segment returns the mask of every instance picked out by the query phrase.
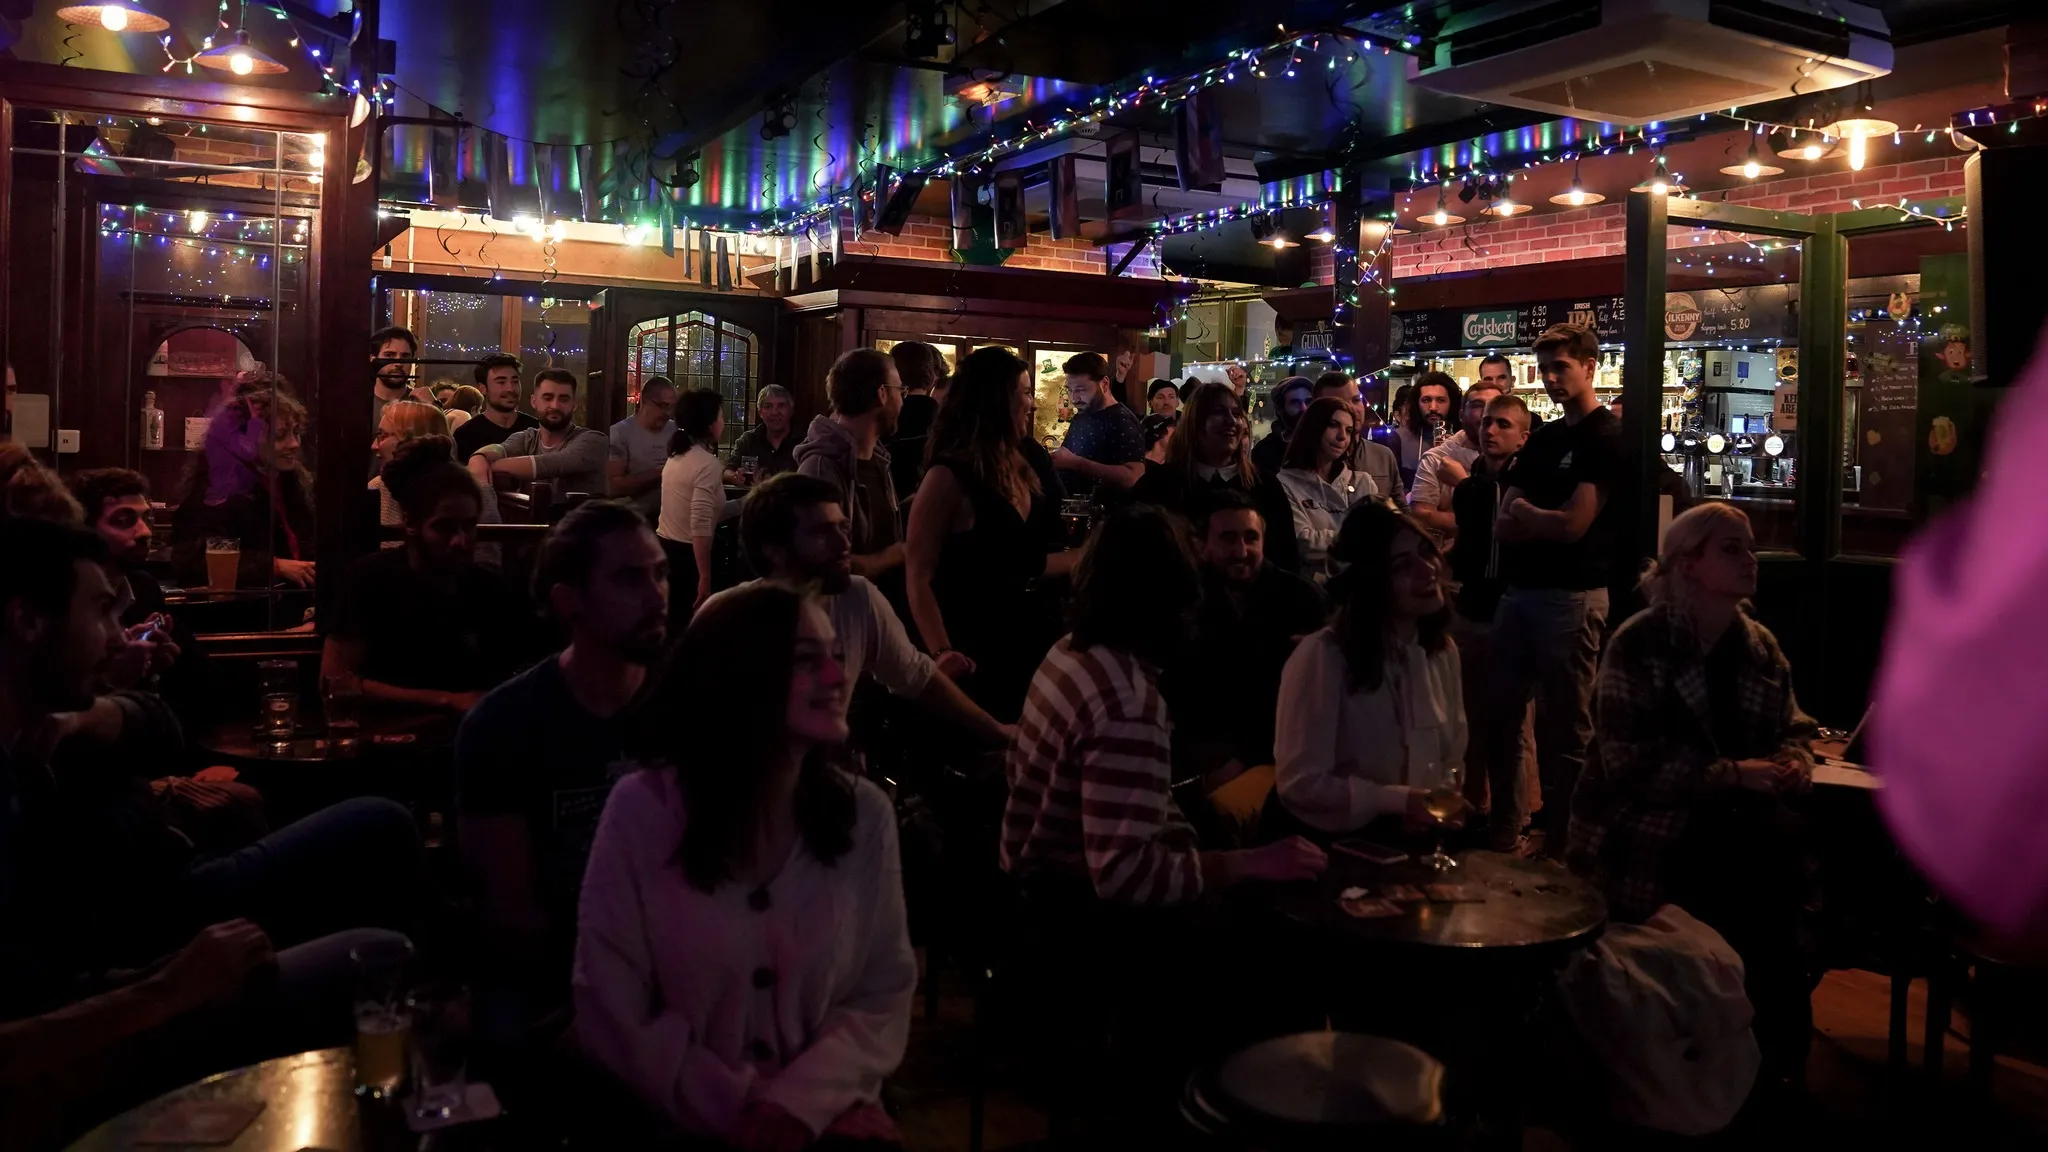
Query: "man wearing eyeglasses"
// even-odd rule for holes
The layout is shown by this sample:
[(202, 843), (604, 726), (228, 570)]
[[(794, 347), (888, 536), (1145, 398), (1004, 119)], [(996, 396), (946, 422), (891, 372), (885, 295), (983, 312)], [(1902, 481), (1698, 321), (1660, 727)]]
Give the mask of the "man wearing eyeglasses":
[(661, 476), (677, 426), (670, 416), (678, 395), (674, 386), (666, 377), (654, 376), (643, 383), (634, 415), (612, 424), (608, 434), (609, 456), (606, 468), (608, 493), (612, 498), (627, 499), (652, 520), (659, 516)]

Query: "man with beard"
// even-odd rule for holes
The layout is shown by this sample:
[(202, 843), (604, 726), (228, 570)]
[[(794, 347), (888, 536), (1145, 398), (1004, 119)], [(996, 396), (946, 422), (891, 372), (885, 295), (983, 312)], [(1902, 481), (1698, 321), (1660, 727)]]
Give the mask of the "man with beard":
[(1503, 392), (1495, 385), (1483, 380), (1461, 397), (1459, 431), (1430, 448), (1421, 459), (1408, 500), (1411, 514), (1426, 525), (1440, 550), (1448, 551), (1457, 534), (1458, 527), (1451, 505), (1452, 491), (1459, 482), (1469, 476), (1482, 451), (1482, 433), (1487, 420), (1488, 405)]
[(481, 486), (512, 486), (536, 480), (556, 480), (562, 493), (581, 492), (602, 498), (608, 491), (607, 468), (610, 452), (605, 434), (573, 424), (577, 380), (569, 371), (550, 368), (537, 373), (530, 403), (539, 420), (538, 426), (511, 433), (500, 444), (487, 445), (469, 458), (469, 467)]
[(127, 592), (120, 616), (128, 646), (109, 675), (112, 682), (119, 687), (131, 686), (147, 676), (165, 673), (177, 662), (186, 639), (173, 634), (161, 585), (145, 568), (154, 537), (149, 520), (148, 481), (142, 474), (122, 467), (82, 471), (72, 478), (71, 489), (85, 513), (86, 520), (108, 548), (118, 576), (125, 582)]
[(1217, 789), (1252, 768), (1272, 764), (1275, 720), (1281, 673), (1299, 638), (1324, 626), (1324, 598), (1313, 583), (1264, 562), (1266, 523), (1253, 499), (1237, 491), (1218, 492), (1194, 527), (1204, 593), (1181, 664), (1168, 672), (1165, 692), (1175, 723), (1176, 758), (1183, 768), (1205, 776), (1207, 790)]
[(613, 782), (636, 766), (625, 756), (629, 719), (649, 680), (649, 665), (663, 652), (668, 616), (668, 564), (646, 519), (626, 504), (592, 501), (569, 512), (545, 537), (534, 562), (534, 599), (567, 630), (569, 646), (487, 694), (464, 719), (454, 748), (459, 832), (466, 864), (475, 880), (489, 971), (482, 982), (486, 1031), (495, 1038), (508, 1038), (567, 1004), (583, 868)]
[(891, 459), (882, 442), (895, 433), (903, 399), (903, 384), (891, 357), (874, 349), (855, 349), (842, 354), (829, 370), (827, 381), (832, 413), (815, 417), (803, 442), (794, 450), (799, 473), (832, 482), (843, 495), (843, 505), (850, 527), (853, 573), (872, 579), (903, 565), (904, 552)]
[(1128, 369), (1133, 354), (1129, 350), (1119, 353), (1114, 371), (1100, 353), (1081, 353), (1064, 363), (1065, 384), (1074, 413), (1063, 446), (1050, 454), (1055, 468), (1073, 477), (1065, 486), (1076, 496), (1096, 496), (1100, 505), (1116, 500), (1144, 476), (1145, 439), (1138, 417), (1115, 395), (1115, 386)]
[[(418, 349), (417, 338), (406, 328), (394, 326), (379, 330), (370, 337), (371, 356), (378, 368), (373, 384), (374, 405), (371, 425), (373, 429), (381, 422), (383, 410), (391, 402), (408, 398), (435, 404), (434, 394), (415, 380), (414, 369)], [(372, 471), (374, 475), (376, 466), (373, 460)]]
[(1252, 451), (1252, 462), (1262, 478), (1276, 476), (1281, 469), (1287, 446), (1295, 425), (1313, 399), (1313, 382), (1303, 376), (1290, 376), (1272, 389), (1269, 399), (1274, 415), (1272, 430), (1255, 445)]
[(536, 427), (538, 422), (532, 415), (519, 411), (522, 365), (515, 357), (500, 353), (484, 357), (475, 367), (474, 376), (478, 388), (485, 395), (485, 405), (479, 414), (481, 418), (468, 420), (454, 434), (457, 459), (465, 462), (488, 445), (499, 444), (515, 432)]
[[(865, 671), (896, 696), (912, 700), (992, 747), (1006, 746), (1012, 733), (971, 701), (949, 678), (967, 671), (966, 658), (950, 651), (934, 661), (911, 644), (899, 618), (875, 584), (853, 572), (850, 536), (840, 491), (829, 482), (798, 473), (771, 478), (750, 493), (741, 510), (741, 543), (755, 571), (766, 577), (819, 588), (841, 649), (839, 658), (848, 682), (857, 684)], [(709, 598), (705, 607), (750, 585), (751, 581)]]

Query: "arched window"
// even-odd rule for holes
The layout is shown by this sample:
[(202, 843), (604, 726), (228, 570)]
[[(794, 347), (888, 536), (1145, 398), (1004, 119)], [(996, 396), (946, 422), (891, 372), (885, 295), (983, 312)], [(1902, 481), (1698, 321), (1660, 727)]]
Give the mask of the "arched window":
[(636, 323), (629, 333), (629, 399), (636, 403), (643, 380), (666, 375), (680, 390), (708, 388), (719, 392), (725, 401), (725, 444), (731, 444), (753, 424), (753, 397), (757, 389), (760, 366), (759, 338), (752, 330), (698, 310)]

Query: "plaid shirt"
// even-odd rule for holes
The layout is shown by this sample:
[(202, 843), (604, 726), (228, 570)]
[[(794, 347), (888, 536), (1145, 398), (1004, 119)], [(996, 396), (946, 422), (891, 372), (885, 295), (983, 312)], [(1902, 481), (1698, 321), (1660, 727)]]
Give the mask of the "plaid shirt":
[(1789, 665), (1770, 631), (1744, 614), (1734, 624), (1746, 633), (1747, 657), (1737, 677), (1739, 745), (1721, 748), (1714, 734), (1705, 655), (1696, 638), (1663, 607), (1654, 607), (1629, 619), (1611, 638), (1596, 683), (1596, 740), (1573, 796), (1568, 859), (1574, 871), (1593, 876), (1605, 889), (1617, 919), (1640, 920), (1664, 903), (1664, 883), (1670, 855), (1685, 834), (1692, 805), (1718, 791), (1739, 786), (1735, 761), (1751, 758), (1812, 760), (1806, 743), (1815, 733), (1815, 721), (1801, 712), (1794, 697)]

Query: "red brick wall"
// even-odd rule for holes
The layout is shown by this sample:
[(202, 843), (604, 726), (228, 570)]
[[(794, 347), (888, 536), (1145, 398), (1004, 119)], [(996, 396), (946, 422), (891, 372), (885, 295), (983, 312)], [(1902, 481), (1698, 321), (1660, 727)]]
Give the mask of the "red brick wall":
[[(857, 241), (848, 238), (843, 247), (846, 255), (951, 262), (950, 225), (944, 218), (913, 215), (898, 236), (870, 232)], [(1105, 272), (1104, 251), (1084, 239), (1053, 240), (1042, 234), (1029, 236), (1026, 248), (1013, 252), (1002, 267), (1101, 275)], [(1123, 274), (1127, 277), (1155, 279), (1160, 275), (1154, 250), (1149, 249), (1132, 262)], [(841, 221), (847, 237), (854, 236), (850, 214)], [(1113, 250), (1114, 258), (1120, 259), (1126, 250), (1120, 245)]]
[[(1618, 256), (1624, 254), (1624, 204), (1610, 202), (1560, 213), (1533, 213), (1507, 220), (1439, 229), (1418, 228), (1412, 234), (1396, 237), (1393, 259), (1396, 278), (1556, 261)], [(1962, 195), (1964, 156), (1956, 156), (1805, 177), (1779, 179), (1730, 189), (1724, 199), (1732, 204), (1819, 214), (1853, 210), (1856, 199), (1869, 208), (1905, 195), (1915, 200)], [(1683, 245), (1735, 242), (1745, 237), (1709, 231)]]

